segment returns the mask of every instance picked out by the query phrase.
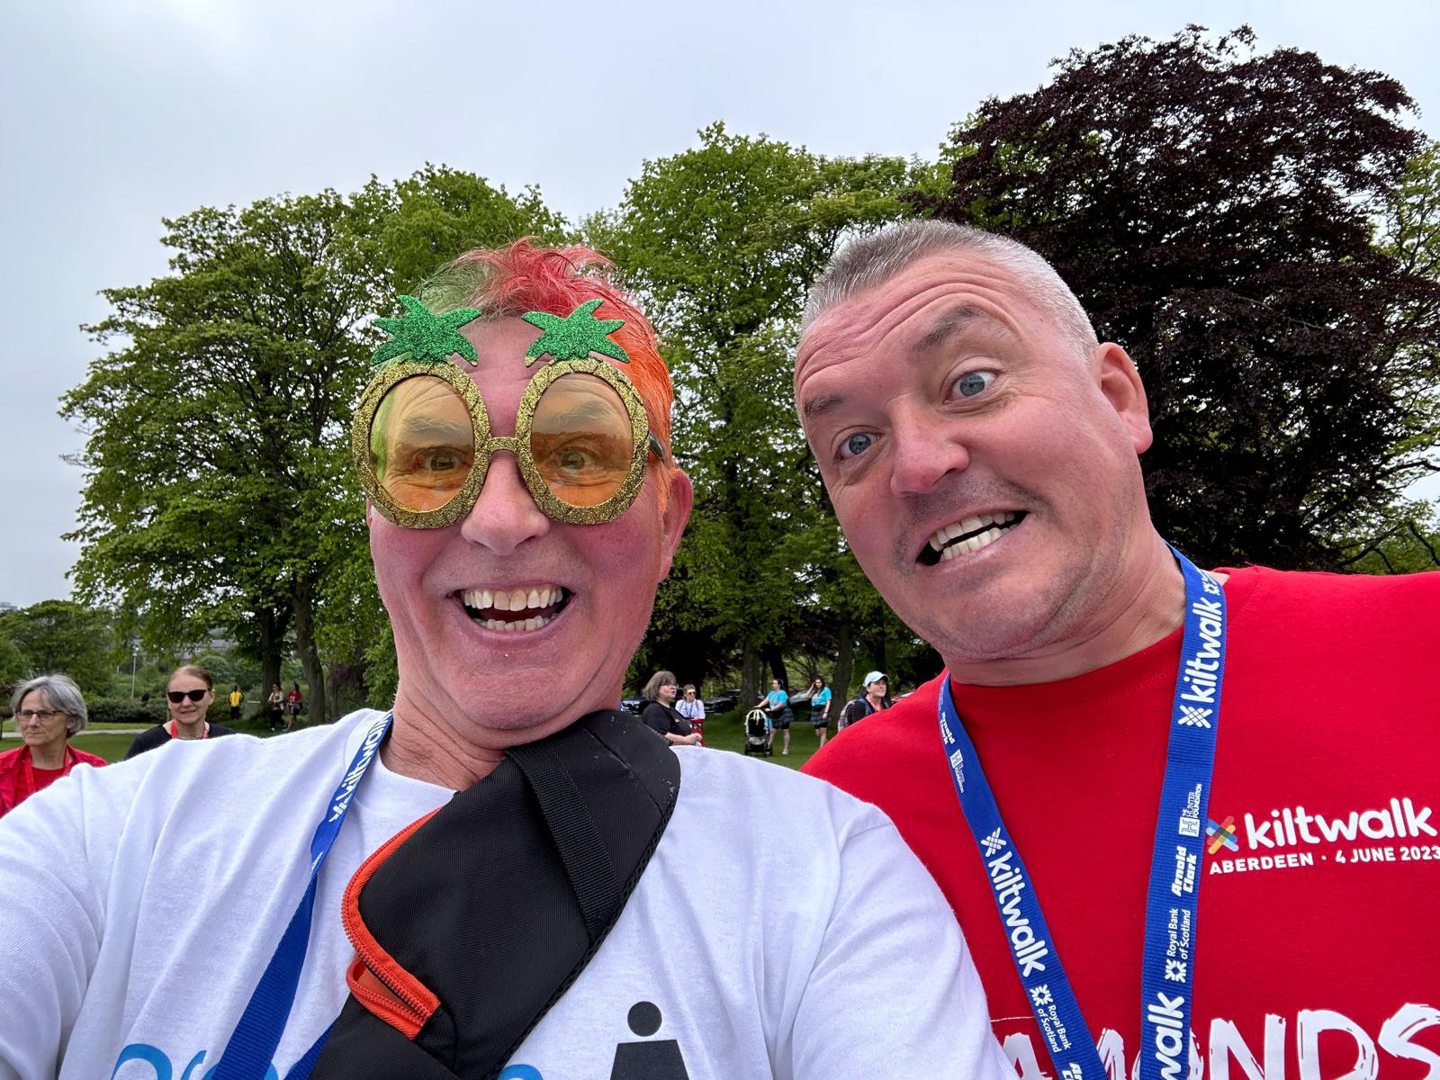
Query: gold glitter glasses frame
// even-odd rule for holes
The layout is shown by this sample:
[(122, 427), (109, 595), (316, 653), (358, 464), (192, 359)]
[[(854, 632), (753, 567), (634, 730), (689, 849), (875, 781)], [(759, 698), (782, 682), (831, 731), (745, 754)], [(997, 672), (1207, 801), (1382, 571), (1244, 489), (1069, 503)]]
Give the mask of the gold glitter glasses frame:
[[(516, 457), (523, 480), (540, 510), (550, 519), (569, 524), (600, 524), (616, 519), (633, 503), (642, 485), (649, 452), (663, 462), (667, 458), (659, 441), (650, 430), (642, 399), (622, 371), (605, 361), (590, 358), (547, 364), (528, 382), (519, 403), (513, 436), (493, 436), (485, 403), (473, 381), (453, 363), (395, 361), (379, 369), (363, 392), (352, 423), (351, 453), (367, 497), (389, 520), (402, 527), (424, 529), (448, 527), (468, 515), (477, 501), (495, 451), (506, 450)], [(390, 390), (403, 381), (422, 375), (445, 381), (466, 404), (472, 420), (474, 461), (462, 486), (447, 503), (433, 510), (413, 510), (400, 505), (387, 493), (376, 474), (371, 457), (371, 430), (377, 411)], [(569, 374), (588, 374), (601, 379), (616, 392), (630, 419), (633, 445), (628, 473), (613, 496), (594, 506), (577, 506), (562, 501), (551, 490), (536, 465), (531, 447), (531, 433), (535, 410), (544, 392), (557, 380)]]

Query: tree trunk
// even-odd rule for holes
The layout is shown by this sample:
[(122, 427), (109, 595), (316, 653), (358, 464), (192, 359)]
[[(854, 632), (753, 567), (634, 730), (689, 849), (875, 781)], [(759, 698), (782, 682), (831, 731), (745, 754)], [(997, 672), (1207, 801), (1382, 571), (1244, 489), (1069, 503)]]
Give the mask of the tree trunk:
[(854, 636), (852, 623), (848, 614), (841, 614), (839, 621), (838, 638), (836, 646), (836, 659), (830, 683), (835, 704), (831, 711), (851, 698), (850, 683), (853, 671), (854, 653)]
[(327, 705), (337, 718), (346, 711), (363, 707), (368, 704), (365, 698), (365, 676), (368, 665), (363, 662), (353, 664), (332, 663), (329, 668), (328, 694)]
[(771, 644), (763, 646), (760, 650), (760, 656), (771, 677), (779, 681), (784, 689), (789, 693), (788, 676), (785, 668), (782, 650), (777, 646)]
[(754, 645), (747, 642), (742, 645), (741, 668), (741, 690), (739, 706), (743, 713), (760, 697), (759, 685), (760, 681), (760, 657)]
[(262, 684), (257, 694), (260, 705), (260, 715), (265, 716), (266, 700), (272, 688), (280, 683), (286, 620), (275, 609), (266, 609), (257, 613), (257, 621), (260, 650), (259, 660), (262, 670)]
[(296, 649), (309, 691), (307, 703), (311, 723), (328, 723), (332, 721), (327, 705), (328, 699), (324, 670), (319, 658), (314, 633), (314, 582), (307, 574), (296, 581), (294, 601), (296, 641)]

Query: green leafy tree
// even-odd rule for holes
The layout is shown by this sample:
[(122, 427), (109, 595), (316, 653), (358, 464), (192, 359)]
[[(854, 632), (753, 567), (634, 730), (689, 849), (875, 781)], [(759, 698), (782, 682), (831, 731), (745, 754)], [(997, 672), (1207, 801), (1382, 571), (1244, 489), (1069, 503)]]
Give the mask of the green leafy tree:
[(844, 233), (893, 220), (904, 212), (898, 195), (915, 183), (915, 167), (895, 158), (830, 159), (767, 137), (736, 136), (717, 123), (700, 132), (700, 146), (669, 158), (647, 162), (616, 211), (587, 222), (587, 237), (613, 257), (661, 334), (677, 391), (674, 453), (695, 482), (697, 506), (671, 578), (662, 588), (648, 641), (654, 664), (673, 664), (681, 677), (697, 681), (738, 655), (745, 694), (756, 691), (762, 661), (783, 676), (785, 651), (803, 629), (822, 626), (847, 649), (854, 610), (825, 611), (815, 582), (834, 578), (848, 561), (793, 409), (789, 353), (805, 291)]
[(1411, 502), (1397, 506), (1380, 522), (1371, 523), (1365, 530), (1363, 538), (1353, 544), (1353, 550), (1341, 564), (1344, 568), (1376, 574), (1396, 574), (1440, 570), (1440, 520), (1436, 519), (1435, 506)]
[[(88, 380), (64, 397), (62, 414), (81, 423), (87, 434), (83, 503), (76, 538), (84, 545), (74, 576), (81, 596), (114, 598), (138, 613), (145, 640), (154, 647), (205, 640), (218, 628), (262, 663), (265, 685), (280, 681), (282, 660), (292, 640), (310, 690), (309, 707), (316, 720), (330, 716), (322, 642), (353, 651), (327, 657), (332, 664), (364, 661), (358, 634), (389, 636), (369, 576), (362, 498), (350, 472), (349, 425), (376, 339), (370, 317), (395, 311), (395, 286), (409, 287), (468, 245), (506, 241), (516, 232), (544, 232), (556, 219), (544, 212), (537, 219), (478, 177), (431, 168), (393, 187), (372, 181), (362, 192), (264, 199), (246, 208), (202, 209), (166, 222), (171, 272), (144, 285), (104, 291), (113, 313), (90, 330), (108, 352), (92, 363)], [(486, 212), (503, 206), (502, 219), (482, 228)]]
[[(0, 685), (8, 693), (9, 689), (25, 679), (31, 668), (30, 662), (18, 645), (9, 636), (5, 628), (6, 616), (0, 616)], [(9, 703), (5, 701), (0, 701), (1, 706)]]
[(109, 613), (62, 600), (49, 600), (0, 616), (0, 637), (9, 647), (0, 647), (0, 675), (8, 676), (0, 681), (11, 682), (41, 674), (60, 673), (68, 675), (89, 695), (106, 692), (119, 655)]
[[(1433, 393), (1440, 350), (1432, 317), (1438, 291), (1435, 279), (1372, 240), (1420, 139), (1405, 122), (1414, 107), (1400, 83), (1378, 72), (1339, 68), (1295, 48), (1260, 53), (1248, 28), (1215, 39), (1192, 27), (1164, 41), (1131, 37), (1059, 60), (1052, 81), (1032, 93), (987, 102), (952, 134), (950, 192), (916, 196), (917, 205), (937, 216), (1007, 232), (1046, 255), (1076, 292), (1102, 337), (1125, 345), (1145, 378), (1157, 443), (1143, 458), (1153, 513), (1161, 530), (1203, 562), (1258, 561), (1285, 567), (1334, 566), (1357, 527), (1379, 518), (1420, 471), (1437, 433)], [(1417, 243), (1416, 258), (1434, 258)]]
[(394, 185), (392, 210), (379, 224), (379, 240), (395, 291), (408, 294), (449, 260), (474, 247), (496, 247), (529, 235), (542, 244), (563, 244), (570, 236), (566, 220), (546, 207), (537, 187), (526, 187), (516, 196), (474, 174), (428, 163), (421, 171)]

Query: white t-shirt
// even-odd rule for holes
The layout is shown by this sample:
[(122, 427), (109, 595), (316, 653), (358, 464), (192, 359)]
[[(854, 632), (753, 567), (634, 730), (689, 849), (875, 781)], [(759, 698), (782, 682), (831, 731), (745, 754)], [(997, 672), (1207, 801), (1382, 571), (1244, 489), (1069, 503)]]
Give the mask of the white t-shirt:
[[(881, 812), (811, 778), (733, 754), (679, 746), (683, 782), (673, 817), (636, 890), (596, 957), (519, 1048), (502, 1080), (608, 1078), (615, 1061), (682, 1060), (689, 1077), (864, 1078), (895, 1075), (1008, 1078), (1012, 1073), (989, 1028), (981, 985), (950, 910), (933, 882)], [(365, 709), (336, 724), (263, 741), (247, 737), (176, 743), (107, 770), (79, 769), (0, 820), (0, 1078), (198, 1079), (217, 1061), (306, 886), (311, 835), (376, 713)], [(338, 917), (343, 889), (365, 856), (418, 817), (448, 801), (452, 791), (390, 772), (378, 759), (361, 785), (321, 875), (311, 938), (292, 1015), (274, 1060), (281, 1078), (335, 1017), (347, 997), (343, 971), (353, 954)]]

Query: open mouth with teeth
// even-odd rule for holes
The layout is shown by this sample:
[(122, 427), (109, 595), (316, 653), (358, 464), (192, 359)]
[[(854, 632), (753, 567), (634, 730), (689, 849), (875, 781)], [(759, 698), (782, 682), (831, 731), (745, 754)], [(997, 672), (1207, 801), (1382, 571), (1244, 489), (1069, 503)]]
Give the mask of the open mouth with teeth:
[(998, 540), (1004, 532), (1019, 524), (1027, 515), (1025, 511), (1009, 511), (970, 517), (937, 530), (922, 550), (917, 560), (924, 565), (932, 565), (970, 553), (976, 552)]
[(559, 586), (543, 586), (524, 589), (503, 590), (477, 589), (463, 591), (460, 596), (467, 615), (484, 628), (504, 632), (514, 632), (539, 629), (551, 622), (567, 606), (572, 594)]

